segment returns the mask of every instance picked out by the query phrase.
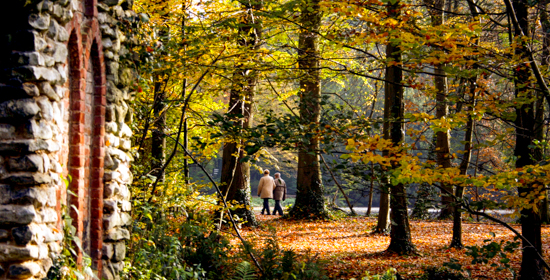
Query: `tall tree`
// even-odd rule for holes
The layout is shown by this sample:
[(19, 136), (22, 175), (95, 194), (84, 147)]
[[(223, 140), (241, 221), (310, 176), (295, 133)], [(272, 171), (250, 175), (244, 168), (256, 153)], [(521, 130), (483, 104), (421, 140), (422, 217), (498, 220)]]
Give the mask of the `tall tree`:
[(155, 78), (156, 80), (154, 84), (154, 102), (153, 106), (154, 120), (154, 128), (152, 129), (151, 150), (151, 157), (153, 158), (152, 165), (153, 174), (157, 177), (160, 182), (164, 182), (164, 174), (161, 170), (165, 162), (166, 136), (166, 100), (167, 102), (165, 87), (166, 83), (163, 79), (162, 75), (157, 75)]
[[(525, 0), (505, 0), (508, 16), (512, 19), (515, 44), (514, 53), (519, 62), (513, 70), (514, 76), (514, 93), (518, 104), (515, 108), (516, 118), (514, 122), (516, 130), (516, 141), (514, 151), (516, 159), (516, 169), (529, 165), (535, 164), (535, 150), (532, 146), (536, 136), (535, 102), (532, 100), (535, 96), (531, 83), (531, 68), (536, 61), (531, 61), (532, 54), (528, 40), (530, 35), (529, 18), (529, 3)], [(546, 279), (543, 265), (539, 255), (542, 255), (541, 224), (541, 217), (534, 207), (521, 209), (522, 234), (533, 246), (523, 241), (522, 258), (519, 279)], [(526, 200), (530, 197), (540, 197), (543, 188), (532, 185), (528, 185), (517, 188), (519, 197)], [(527, 201), (530, 205), (533, 201)]]
[[(394, 147), (389, 156), (394, 152), (398, 153), (402, 150), (397, 148), (402, 146), (405, 139), (403, 93), (403, 71), (401, 67), (402, 57), (402, 52), (399, 41), (399, 32), (390, 32), (391, 37), (386, 47), (386, 57), (387, 63), (385, 77), (385, 102), (390, 103), (385, 105), (385, 111), (389, 109), (389, 137)], [(390, 244), (387, 250), (391, 252), (395, 252), (399, 254), (410, 254), (415, 252), (416, 250), (412, 242), (409, 221), (407, 204), (406, 189), (403, 183), (392, 183), (390, 187), (391, 224), (390, 239)], [(398, 20), (401, 12), (401, 5), (400, 1), (395, 1), (387, 5), (387, 11), (388, 17)], [(398, 168), (400, 163), (393, 161), (392, 168)]]
[[(446, 63), (440, 62), (434, 66), (434, 75), (433, 79), (435, 88), (436, 100), (436, 118), (438, 119), (447, 118), (448, 112), (448, 104), (447, 100), (448, 90), (446, 74), (444, 68)], [(436, 161), (439, 168), (448, 168), (452, 167), (450, 153), (450, 143), (449, 130), (436, 132), (436, 146), (435, 150), (436, 154)], [(431, 16), (432, 26), (436, 28), (444, 24), (445, 18), (445, 14), (444, 12), (446, 7), (445, 3), (449, 4), (451, 0), (424, 0), (428, 7)], [(452, 192), (452, 187), (444, 184), (440, 187), (444, 189), (441, 193), (441, 198), (442, 208), (439, 217), (443, 219), (452, 215), (453, 198), (448, 194)]]
[[(249, 128), (253, 119), (253, 105), (256, 85), (257, 83), (257, 72), (250, 68), (250, 63), (253, 59), (255, 51), (260, 47), (261, 41), (261, 26), (254, 12), (260, 9), (260, 2), (253, 2), (257, 0), (241, 1), (241, 7), (243, 10), (238, 32), (238, 45), (246, 49), (241, 53), (245, 62), (238, 62), (237, 69), (233, 74), (227, 115), (228, 119), (236, 124), (243, 129)], [(238, 139), (225, 144), (223, 149), (221, 179), (221, 190), (228, 201), (236, 201), (237, 205), (242, 206), (232, 212), (241, 217), (247, 225), (255, 225), (256, 222), (253, 210), (250, 204), (250, 166), (248, 162), (243, 160), (245, 152), (242, 147), (243, 141)]]
[[(153, 174), (157, 177), (159, 182), (164, 182), (165, 175), (162, 169), (165, 162), (166, 138), (166, 104), (167, 100), (166, 89), (168, 81), (167, 81), (165, 69), (160, 69), (154, 77), (154, 101), (153, 106), (154, 122), (152, 131), (151, 148), (152, 166)], [(160, 42), (163, 49), (165, 48), (169, 38), (169, 28), (168, 24), (164, 24), (159, 31)], [(166, 51), (162, 51), (162, 56), (166, 55)], [(167, 17), (163, 19), (167, 22)]]
[[(375, 233), (385, 233), (389, 230), (390, 224), (390, 182), (385, 178), (385, 184), (381, 185), (380, 188), (379, 211)], [(392, 86), (388, 84), (388, 81), (386, 81), (384, 91), (385, 89), (384, 112), (383, 135), (384, 139), (391, 140), (392, 112), (392, 106), (394, 98), (391, 94), (390, 90)], [(390, 72), (388, 66), (386, 69), (386, 80)], [(389, 151), (383, 151), (383, 156), (389, 156)]]
[(319, 152), (319, 141), (316, 132), (320, 120), (321, 102), (320, 65), (320, 56), (318, 48), (318, 35), (322, 17), (320, 9), (319, 0), (303, 0), (300, 6), (301, 10), (298, 53), (299, 81), (300, 86), (299, 99), (299, 105), (300, 121), (303, 128), (303, 137), (299, 146), (298, 159), (297, 190), (296, 201), (289, 214), (294, 217), (300, 218), (311, 217), (319, 218), (327, 215), (324, 203), (322, 179), (321, 174)]
[[(550, 57), (550, 19), (547, 10), (547, 3), (541, 2), (539, 6), (540, 8), (540, 21), (543, 40), (541, 59), (541, 66), (549, 67)], [(545, 113), (544, 98), (542, 92), (537, 92), (536, 105), (535, 104), (536, 112), (536, 139), (544, 139), (544, 119)], [(541, 213), (541, 223), (550, 223), (550, 222), (548, 192), (549, 191), (544, 192), (545, 197), (539, 206)], [(538, 162), (543, 159), (543, 150), (538, 148), (535, 154), (535, 158)]]
[[(472, 155), (473, 146), (472, 144), (475, 127), (475, 120), (472, 114), (475, 110), (477, 94), (477, 75), (474, 76), (467, 79), (468, 83), (467, 97), (469, 98), (464, 102), (468, 104), (468, 119), (466, 125), (466, 129), (464, 137), (464, 152), (463, 157), (459, 166), (460, 174), (462, 175), (466, 175), (469, 168)], [(453, 234), (450, 247), (455, 248), (463, 248), (464, 246), (462, 240), (462, 214), (460, 201), (462, 201), (464, 193), (464, 186), (458, 186), (455, 188), (454, 199), (458, 202), (454, 204), (453, 223)], [(473, 1), (468, 1), (470, 11), (474, 20), (479, 16), (478, 7)], [(473, 40), (474, 44), (479, 44), (479, 38), (474, 35)], [(480, 68), (475, 63), (472, 67), (474, 70)]]
[[(186, 29), (187, 16), (186, 11), (187, 9), (186, 0), (183, 0), (181, 7), (182, 14), (181, 29), (181, 49), (183, 50), (183, 54), (186, 55), (187, 51), (186, 32), (185, 27)], [(186, 115), (183, 126), (183, 148), (187, 151), (189, 148), (189, 140), (188, 119)], [(188, 157), (186, 156), (183, 162), (184, 176), (186, 184), (190, 184), (189, 161)], [(185, 96), (186, 94), (188, 82), (187, 78), (184, 78), (182, 82), (182, 96)]]
[[(475, 120), (471, 114), (474, 110), (475, 106), (476, 92), (476, 80), (477, 76), (469, 79), (468, 101), (469, 103), (469, 113), (464, 139), (464, 153), (459, 168), (461, 175), (466, 175), (471, 162), (473, 133), (475, 128)], [(462, 213), (460, 203), (463, 198), (464, 192), (464, 186), (457, 186), (454, 195), (454, 199), (458, 202), (454, 204), (453, 223), (453, 234), (450, 247), (455, 248), (463, 248), (464, 246), (462, 240)]]

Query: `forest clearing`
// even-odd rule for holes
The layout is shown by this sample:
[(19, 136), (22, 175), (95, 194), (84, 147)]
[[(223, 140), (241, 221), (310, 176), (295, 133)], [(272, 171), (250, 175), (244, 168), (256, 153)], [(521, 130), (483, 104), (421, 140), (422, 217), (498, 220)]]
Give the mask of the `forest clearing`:
[[(546, 262), (550, 211), (547, 187), (550, 182), (549, 103), (550, 24), (546, 4), (520, 0), (484, 1), (381, 0), (175, 1), (135, 1), (141, 20), (133, 28), (139, 79), (134, 105), (138, 132), (132, 143), (139, 155), (133, 167), (134, 225), (130, 246), (127, 278), (172, 277), (195, 279), (380, 279), (389, 272), (385, 279), (548, 279), (550, 265)], [(331, 210), (335, 206), (377, 208), (377, 217), (343, 217)], [(286, 206), (284, 219), (258, 215), (252, 209), (261, 205), (269, 213), (274, 200), (277, 211)], [(515, 215), (502, 221), (485, 214), (503, 211)], [(485, 215), (484, 223), (470, 223), (469, 215)], [(437, 218), (430, 215), (430, 209), (438, 209)], [(169, 253), (160, 252), (158, 248), (170, 248)]]
[[(416, 279), (421, 276), (426, 268), (433, 267), (443, 268), (445, 263), (454, 259), (471, 272), (471, 279), (514, 279), (512, 273), (506, 269), (498, 271), (495, 267), (490, 267), (491, 263), (499, 264), (498, 259), (493, 259), (488, 265), (480, 264), (472, 264), (472, 257), (465, 256), (464, 249), (449, 248), (450, 241), (452, 236), (452, 223), (438, 220), (427, 221), (411, 220), (411, 231), (413, 242), (418, 250), (418, 255), (400, 256), (385, 251), (389, 243), (389, 236), (373, 233), (376, 223), (376, 218), (360, 216), (341, 218), (329, 221), (291, 221), (275, 216), (257, 215), (260, 222), (259, 228), (242, 230), (244, 235), (258, 243), (271, 235), (269, 228), (273, 227), (276, 231), (277, 240), (282, 248), (295, 250), (303, 254), (309, 253), (326, 262), (328, 273), (331, 279), (348, 279), (355, 278), (360, 279), (366, 271), (372, 274), (384, 274), (389, 268), (394, 268), (406, 279)], [(483, 245), (485, 240), (506, 241), (513, 241), (513, 234), (505, 228), (499, 225), (471, 221), (464, 223), (464, 246)], [(545, 256), (550, 252), (550, 226), (544, 226), (542, 230), (543, 248)], [(520, 253), (509, 254), (511, 267), (517, 271), (521, 262)]]
[(0, 280), (308, 280), (347, 279), (378, 280), (550, 279), (550, 1), (529, 0), (6, 0), (0, 33)]

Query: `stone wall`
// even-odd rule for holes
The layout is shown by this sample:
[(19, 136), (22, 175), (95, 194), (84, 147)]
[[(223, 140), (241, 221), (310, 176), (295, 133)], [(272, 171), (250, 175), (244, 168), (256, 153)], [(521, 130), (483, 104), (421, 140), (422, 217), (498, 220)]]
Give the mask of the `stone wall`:
[(130, 9), (134, 0), (105, 0), (98, 4), (98, 14), (99, 26), (102, 33), (102, 41), (105, 61), (107, 89), (106, 96), (107, 103), (105, 117), (106, 149), (104, 163), (105, 172), (104, 179), (105, 186), (103, 191), (104, 203), (104, 215), (103, 222), (104, 226), (103, 265), (104, 278), (109, 279), (118, 279), (118, 274), (123, 268), (123, 261), (126, 252), (125, 241), (131, 237), (128, 228), (131, 222), (130, 212), (131, 208), (129, 186), (132, 181), (132, 175), (130, 171), (130, 165), (132, 158), (130, 153), (132, 132), (128, 124), (132, 123), (132, 113), (128, 104), (134, 95), (130, 90), (135, 74), (131, 69), (124, 67), (120, 58), (126, 56), (129, 52), (124, 45), (126, 38), (121, 29), (120, 22), (135, 19), (135, 13)]
[[(78, 237), (83, 241), (83, 252), (79, 252), (78, 261), (82, 261), (83, 253), (92, 257), (92, 267), (102, 279), (118, 279), (125, 255), (125, 240), (129, 240), (130, 208), (128, 185), (133, 181), (129, 168), (132, 158), (130, 154), (131, 114), (128, 104), (132, 96), (129, 86), (134, 76), (132, 71), (124, 67), (120, 60), (129, 52), (125, 47), (124, 23), (135, 18), (131, 0), (14, 0), (3, 3), (0, 19), (0, 97), (0, 279), (43, 279), (52, 265), (63, 238), (63, 212), (67, 209), (78, 209), (71, 213)], [(64, 179), (70, 179), (67, 187)]]

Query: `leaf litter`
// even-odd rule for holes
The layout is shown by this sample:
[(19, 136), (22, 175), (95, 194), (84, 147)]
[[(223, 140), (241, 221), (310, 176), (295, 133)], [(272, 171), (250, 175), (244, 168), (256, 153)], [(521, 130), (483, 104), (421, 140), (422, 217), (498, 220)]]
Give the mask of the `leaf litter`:
[[(282, 219), (278, 216), (257, 215), (260, 226), (256, 228), (243, 228), (243, 235), (256, 242), (273, 235), (274, 230), (278, 242), (282, 249), (291, 249), (298, 253), (307, 253), (318, 254), (320, 259), (326, 263), (328, 273), (331, 279), (343, 279), (360, 278), (368, 271), (370, 275), (383, 273), (390, 268), (396, 268), (399, 273), (407, 279), (413, 279), (423, 273), (427, 267), (443, 267), (444, 263), (454, 259), (466, 269), (471, 271), (472, 279), (513, 279), (512, 273), (508, 270), (497, 271), (496, 267), (491, 267), (492, 262), (485, 264), (471, 264), (472, 258), (465, 254), (466, 250), (449, 248), (452, 235), (452, 221), (426, 221), (410, 220), (412, 240), (418, 251), (419, 255), (401, 256), (384, 252), (390, 243), (390, 237), (386, 234), (373, 234), (377, 222), (376, 218), (359, 216), (342, 218), (326, 221), (298, 221)], [(463, 242), (464, 246), (485, 245), (484, 241), (489, 240), (497, 242), (503, 241), (513, 241), (514, 236), (512, 232), (497, 224), (463, 222)], [(544, 256), (548, 256), (550, 252), (550, 227), (543, 225), (542, 232)], [(510, 264), (517, 274), (521, 261), (521, 251), (517, 250), (510, 257)], [(512, 226), (520, 231), (520, 225)], [(498, 259), (494, 259), (493, 263), (498, 263)]]

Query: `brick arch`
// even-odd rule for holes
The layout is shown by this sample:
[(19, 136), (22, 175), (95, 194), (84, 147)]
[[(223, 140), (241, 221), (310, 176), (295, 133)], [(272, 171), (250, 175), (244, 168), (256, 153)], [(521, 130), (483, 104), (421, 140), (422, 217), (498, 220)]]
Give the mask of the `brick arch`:
[[(65, 99), (64, 106), (67, 110), (65, 119), (68, 123), (68, 137), (67, 142), (68, 148), (66, 156), (66, 165), (69, 182), (69, 189), (70, 193), (67, 194), (66, 202), (75, 228), (77, 237), (82, 241), (83, 223), (80, 213), (82, 206), (82, 200), (85, 195), (82, 191), (84, 183), (81, 179), (82, 175), (79, 174), (79, 166), (84, 166), (83, 160), (81, 143), (84, 142), (80, 139), (83, 128), (76, 119), (82, 117), (76, 107), (82, 104), (77, 101), (81, 99), (83, 85), (82, 78), (83, 61), (81, 57), (82, 49), (82, 41), (77, 28), (71, 26), (68, 44), (68, 71), (69, 75), (68, 84), (69, 92)], [(82, 263), (82, 252), (78, 252), (77, 263)]]
[(97, 0), (84, 0), (85, 13), (87, 17), (93, 17), (97, 16)]
[[(73, 83), (72, 77), (80, 76), (79, 72), (82, 67), (82, 61), (78, 54), (82, 52), (82, 43), (80, 34), (75, 30), (79, 30), (77, 21), (73, 19), (66, 27), (67, 32), (70, 34), (67, 44), (68, 56), (67, 55), (66, 67), (69, 78), (66, 83), (65, 86), (68, 90), (63, 96), (62, 104), (64, 109), (63, 118), (64, 124), (59, 124), (64, 135), (63, 144), (60, 153), (60, 162), (63, 167), (63, 176), (69, 181), (71, 176), (68, 166), (70, 153), (70, 146), (72, 142), (69, 133), (71, 129), (70, 125), (70, 111), (68, 111), (71, 106), (71, 94), (74, 90), (78, 90), (79, 84)], [(57, 227), (60, 231), (64, 225), (62, 217), (63, 213), (62, 209), (65, 205), (73, 218), (74, 216), (73, 209), (70, 209), (70, 195), (66, 192), (64, 187), (57, 189), (57, 204), (56, 208), (58, 216), (58, 222)], [(69, 191), (73, 191), (69, 182)]]
[[(77, 235), (82, 241), (82, 250), (92, 258), (92, 267), (100, 276), (101, 268), (103, 229), (103, 160), (105, 153), (104, 137), (105, 133), (105, 110), (106, 102), (105, 73), (99, 31), (95, 23), (95, 32), (82, 32), (88, 36), (80, 37), (78, 33), (79, 27), (76, 23), (72, 29), (68, 45), (69, 55), (69, 83), (70, 91), (68, 100), (69, 118), (69, 132), (67, 170), (72, 179), (69, 188), (76, 196), (68, 195), (67, 204), (72, 205), (71, 214), (73, 224), (77, 230)], [(83, 254), (79, 251), (77, 261), (81, 264)]]
[[(93, 106), (90, 117), (91, 118), (90, 139), (91, 148), (90, 153), (90, 184), (89, 188), (90, 192), (90, 225), (91, 229), (90, 234), (90, 255), (92, 259), (92, 268), (97, 271), (99, 277), (101, 277), (102, 254), (103, 240), (103, 200), (104, 180), (105, 134), (106, 89), (106, 78), (99, 29), (96, 25), (92, 25), (96, 31), (89, 33), (96, 35), (88, 37), (84, 45), (89, 47), (86, 53), (85, 60), (87, 63), (86, 71), (89, 78), (86, 87), (88, 92), (92, 94), (93, 102)], [(89, 89), (90, 85), (93, 89)]]

